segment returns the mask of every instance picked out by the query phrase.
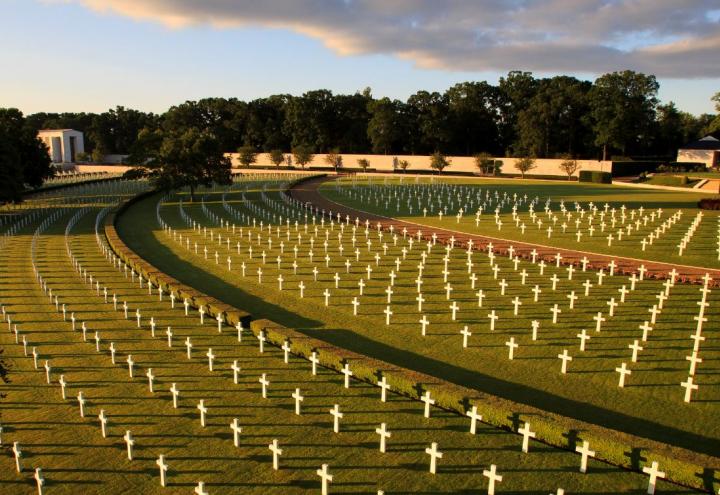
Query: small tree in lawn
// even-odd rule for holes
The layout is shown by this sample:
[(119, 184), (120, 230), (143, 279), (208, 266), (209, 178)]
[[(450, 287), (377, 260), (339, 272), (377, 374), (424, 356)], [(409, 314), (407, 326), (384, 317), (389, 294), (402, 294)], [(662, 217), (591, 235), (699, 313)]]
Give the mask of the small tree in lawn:
[(342, 166), (342, 155), (338, 152), (340, 151), (336, 149), (325, 155), (325, 162), (329, 165), (333, 167), (337, 172)]
[(313, 160), (314, 156), (309, 148), (305, 146), (297, 146), (293, 151), (293, 155), (295, 162), (301, 166), (304, 170), (306, 164), (310, 163)]
[(488, 153), (480, 153), (476, 155), (475, 154), (474, 158), (476, 166), (483, 175), (487, 175), (492, 174), (494, 175), (496, 166), (496, 160)]
[(398, 167), (403, 170), (403, 172), (404, 174), (409, 167), (411, 163), (407, 160), (400, 160), (398, 163)]
[(571, 158), (567, 158), (560, 163), (559, 168), (568, 175), (568, 180), (571, 180), (574, 173), (578, 171), (580, 167), (577, 160)]
[(242, 166), (247, 167), (256, 162), (257, 158), (257, 153), (252, 146), (244, 146), (239, 148), (238, 149), (238, 160)]
[(443, 170), (451, 164), (449, 160), (443, 155), (439, 152), (435, 152), (431, 157), (431, 161), (430, 165), (433, 170), (437, 170), (440, 175)]
[(275, 166), (279, 168), (280, 165), (285, 161), (285, 157), (282, 151), (282, 150), (275, 149), (275, 150), (270, 151), (270, 157), (271, 161)]
[(370, 163), (368, 159), (363, 158), (357, 160), (358, 166), (365, 172), (366, 172), (370, 165)]
[(536, 168), (535, 162), (534, 158), (527, 157), (523, 157), (516, 160), (514, 167), (520, 172), (523, 180), (526, 173), (531, 170)]

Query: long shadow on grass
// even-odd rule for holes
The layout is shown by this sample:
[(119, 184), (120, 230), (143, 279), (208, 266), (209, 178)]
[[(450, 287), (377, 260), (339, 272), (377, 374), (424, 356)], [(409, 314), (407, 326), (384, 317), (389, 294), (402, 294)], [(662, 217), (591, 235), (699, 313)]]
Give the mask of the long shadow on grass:
[(254, 318), (269, 318), (276, 322), (290, 326), (315, 327), (321, 326), (322, 322), (305, 318), (282, 307), (268, 302), (244, 291), (237, 285), (230, 284), (210, 273), (204, 271), (193, 264), (179, 257), (153, 236), (152, 232), (156, 230), (154, 215), (149, 219), (142, 215), (142, 211), (154, 211), (154, 202), (157, 196), (152, 196), (139, 202), (124, 213), (117, 225), (118, 234), (128, 246), (157, 268), (184, 283), (205, 293), (252, 314)]
[(325, 329), (299, 328), (298, 330), (310, 336), (350, 350), (386, 361), (393, 364), (442, 378), (453, 383), (551, 412), (661, 442), (714, 456), (720, 451), (720, 440), (706, 437), (634, 417), (629, 416), (607, 409), (562, 397), (543, 391), (463, 368), (419, 354), (386, 345), (349, 330), (343, 329)]
[[(141, 216), (141, 211), (154, 211), (155, 196), (151, 196), (126, 211), (117, 227), (119, 234), (130, 248), (139, 253), (157, 268), (173, 276), (182, 282), (252, 314), (254, 318), (268, 318), (326, 342), (400, 366), (438, 377), (460, 385), (544, 410), (631, 434), (710, 455), (716, 455), (720, 450), (720, 441), (626, 415), (604, 408), (573, 400), (440, 361), (412, 352), (386, 345), (346, 329), (320, 329), (323, 323), (309, 319), (256, 297), (178, 257), (152, 235), (154, 218), (150, 220)], [(639, 469), (640, 460), (636, 458), (637, 464), (634, 468)]]

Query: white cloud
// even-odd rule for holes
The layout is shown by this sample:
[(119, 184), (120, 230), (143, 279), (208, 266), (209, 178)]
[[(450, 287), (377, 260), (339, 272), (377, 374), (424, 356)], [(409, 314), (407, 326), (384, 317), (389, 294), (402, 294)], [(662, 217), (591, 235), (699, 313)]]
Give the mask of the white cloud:
[(629, 68), (662, 76), (683, 78), (720, 76), (720, 21), (711, 13), (718, 7), (715, 0), (439, 0), (74, 0), (96, 11), (121, 14), (135, 19), (150, 20), (178, 29), (193, 25), (208, 25), (224, 29), (260, 26), (288, 29), (320, 40), (330, 49), (342, 55), (367, 54), (389, 54), (413, 61), (421, 67), (440, 69), (471, 71), (524, 69), (537, 71), (598, 73)]

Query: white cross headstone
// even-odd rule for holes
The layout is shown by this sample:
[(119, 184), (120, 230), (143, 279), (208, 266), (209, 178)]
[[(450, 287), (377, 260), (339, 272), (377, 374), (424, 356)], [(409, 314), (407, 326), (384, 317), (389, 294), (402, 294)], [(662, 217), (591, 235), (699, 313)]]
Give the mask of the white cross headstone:
[(589, 449), (589, 441), (583, 441), (582, 447), (576, 446), (575, 451), (581, 454), (581, 458), (580, 471), (582, 473), (587, 473), (587, 465), (588, 457), (595, 457), (595, 452)]
[(386, 453), (386, 439), (391, 437), (391, 433), (386, 429), (386, 423), (381, 423), (381, 426), (374, 431), (380, 436), (380, 446), (379, 448), (381, 453)]
[(488, 495), (494, 495), (495, 491), (495, 484), (501, 482), (502, 482), (503, 476), (496, 474), (496, 465), (492, 464), (490, 467), (490, 470), (483, 470), (483, 476), (488, 478)]
[(330, 413), (333, 417), (333, 429), (334, 433), (339, 433), (339, 420), (345, 415), (339, 411), (339, 405), (335, 404), (333, 408), (330, 411)]
[(425, 449), (425, 453), (430, 456), (430, 465), (429, 472), (432, 474), (436, 474), (436, 467), (437, 459), (443, 458), (443, 453), (438, 451), (436, 442), (432, 442), (430, 447)]

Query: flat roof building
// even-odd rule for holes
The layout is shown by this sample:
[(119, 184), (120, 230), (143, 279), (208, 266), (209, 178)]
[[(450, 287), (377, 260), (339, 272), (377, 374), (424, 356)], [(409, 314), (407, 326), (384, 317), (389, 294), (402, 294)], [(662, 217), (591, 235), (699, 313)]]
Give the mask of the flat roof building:
[(678, 162), (693, 162), (704, 163), (708, 168), (720, 167), (720, 141), (712, 136), (707, 136), (703, 138), (692, 142), (679, 149), (677, 159)]
[(51, 160), (54, 163), (75, 163), (77, 154), (84, 153), (84, 136), (82, 132), (71, 129), (46, 129), (38, 131), (38, 136), (48, 147)]

